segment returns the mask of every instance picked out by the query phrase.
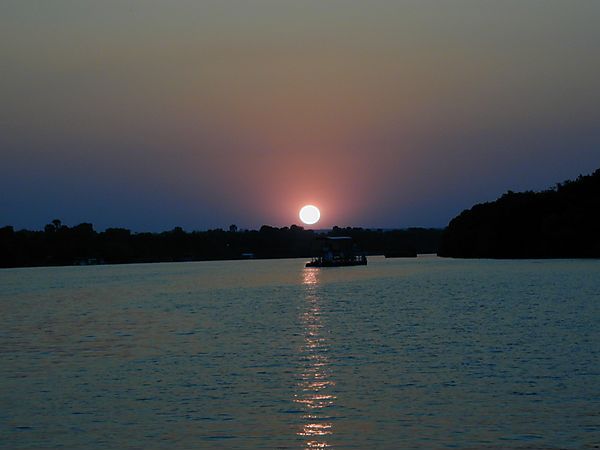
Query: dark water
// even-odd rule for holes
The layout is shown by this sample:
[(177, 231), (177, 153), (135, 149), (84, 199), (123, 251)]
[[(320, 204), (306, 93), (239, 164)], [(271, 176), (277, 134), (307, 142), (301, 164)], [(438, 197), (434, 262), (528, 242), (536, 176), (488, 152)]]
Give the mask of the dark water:
[(369, 266), (332, 269), (303, 269), (303, 260), (221, 262), (0, 270), (0, 449), (64, 448), (69, 449), (272, 449), (301, 448), (410, 449), (472, 448), (583, 449), (600, 447), (600, 261), (463, 261), (423, 257), (413, 260), (371, 258)]

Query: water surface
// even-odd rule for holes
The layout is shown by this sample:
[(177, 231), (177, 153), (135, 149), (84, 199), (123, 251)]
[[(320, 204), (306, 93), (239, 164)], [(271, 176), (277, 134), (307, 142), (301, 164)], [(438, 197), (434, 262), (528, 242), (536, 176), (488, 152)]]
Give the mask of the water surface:
[(564, 260), (529, 261), (457, 260), (428, 257), (389, 260), (373, 257), (366, 267), (304, 269), (303, 260), (241, 261), (0, 270), (0, 449), (66, 448), (71, 449), (308, 449), (312, 448), (403, 449), (481, 448), (574, 449), (597, 448), (600, 444), (600, 261)]

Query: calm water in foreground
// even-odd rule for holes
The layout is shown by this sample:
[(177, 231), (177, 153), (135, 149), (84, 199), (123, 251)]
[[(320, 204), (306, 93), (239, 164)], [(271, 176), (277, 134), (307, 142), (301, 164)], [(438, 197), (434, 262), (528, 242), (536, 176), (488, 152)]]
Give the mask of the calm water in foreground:
[(366, 268), (304, 269), (304, 260), (249, 261), (0, 270), (0, 448), (5, 449), (298, 449), (303, 448), (410, 449), (467, 448), (588, 449), (600, 446), (600, 261), (562, 260), (536, 261), (464, 261), (429, 257), (389, 260), (373, 257)]

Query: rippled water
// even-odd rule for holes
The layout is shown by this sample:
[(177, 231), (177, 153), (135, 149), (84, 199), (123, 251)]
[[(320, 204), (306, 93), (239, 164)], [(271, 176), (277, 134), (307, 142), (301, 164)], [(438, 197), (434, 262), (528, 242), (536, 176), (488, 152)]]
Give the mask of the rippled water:
[(477, 448), (583, 449), (600, 447), (600, 261), (467, 261), (422, 257), (415, 259), (370, 258), (369, 266), (331, 269), (304, 269), (302, 260), (252, 261), (0, 270), (0, 449), (66, 448), (71, 449), (268, 449), (305, 448), (406, 449)]

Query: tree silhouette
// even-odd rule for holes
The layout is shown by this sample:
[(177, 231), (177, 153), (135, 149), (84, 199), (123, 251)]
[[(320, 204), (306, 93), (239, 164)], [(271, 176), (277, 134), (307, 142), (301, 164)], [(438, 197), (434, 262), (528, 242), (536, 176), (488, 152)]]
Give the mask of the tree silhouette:
[(517, 193), (509, 191), (494, 202), (475, 205), (451, 220), (442, 237), (439, 255), (457, 257), (526, 258), (575, 257), (600, 257), (600, 173), (600, 169), (587, 176), (580, 176), (574, 181), (569, 180), (556, 184), (555, 188), (540, 192), (527, 192)]
[[(11, 226), (0, 228), (0, 267), (113, 263), (208, 260), (241, 258), (245, 254), (251, 253), (258, 258), (284, 258), (314, 256), (321, 248), (315, 244), (317, 233), (297, 225), (280, 228), (264, 225), (258, 230), (237, 231), (237, 227), (225, 231), (221, 229), (187, 232), (180, 227), (161, 233), (135, 233), (123, 228), (110, 228), (98, 233), (89, 222), (70, 227), (64, 225), (58, 218), (45, 226), (43, 231), (14, 230)], [(371, 254), (381, 254), (409, 248), (424, 253), (437, 252), (441, 229), (413, 229), (388, 231), (335, 227), (328, 235), (350, 235), (361, 249)]]

